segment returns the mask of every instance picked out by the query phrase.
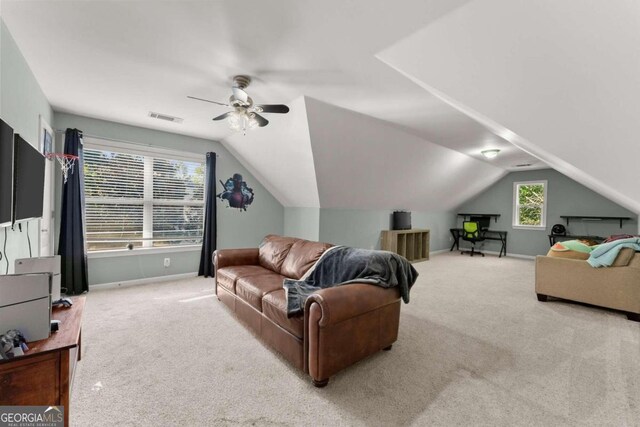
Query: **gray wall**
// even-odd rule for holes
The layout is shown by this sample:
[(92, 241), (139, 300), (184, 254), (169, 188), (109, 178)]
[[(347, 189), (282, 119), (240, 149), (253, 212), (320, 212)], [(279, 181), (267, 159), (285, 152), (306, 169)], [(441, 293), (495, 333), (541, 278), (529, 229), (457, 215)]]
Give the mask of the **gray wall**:
[[(38, 147), (39, 120), (40, 114), (51, 125), (53, 113), (44, 94), (25, 60), (3, 21), (0, 18), (0, 117), (27, 141), (34, 146)], [(28, 241), (26, 230), (26, 223), (24, 223), (22, 232), (18, 231), (18, 227), (13, 231), (10, 226), (0, 230), (0, 240), (4, 242), (4, 233), (7, 232), (7, 246), (5, 255), (9, 263), (9, 273), (13, 273), (14, 259), (19, 258), (29, 257)], [(39, 219), (29, 222), (32, 252), (34, 256), (39, 256)], [(4, 274), (6, 270), (6, 260), (0, 261), (0, 274)]]
[[(567, 224), (559, 217), (563, 215), (610, 216), (628, 216), (633, 220), (623, 222), (623, 227), (619, 229), (619, 223), (611, 221), (593, 222), (571, 222), (567, 229), (569, 233), (579, 235), (594, 235), (605, 236), (625, 233), (636, 234), (638, 230), (638, 219), (637, 215), (552, 169), (543, 169), (534, 171), (512, 172), (484, 191), (458, 208), (457, 212), (480, 213), (497, 213), (502, 215), (495, 224), (492, 219), (490, 228), (508, 231), (508, 252), (512, 254), (531, 255), (545, 255), (549, 249), (548, 235), (553, 225), (558, 223)], [(547, 227), (545, 231), (516, 229), (512, 228), (513, 210), (513, 182), (529, 180), (547, 180)], [(485, 241), (486, 250), (499, 250), (499, 242)], [(461, 220), (457, 223), (461, 226)]]
[[(320, 240), (326, 242), (370, 249), (380, 249), (381, 230), (387, 230), (391, 228), (391, 218), (392, 210), (327, 209), (323, 208), (320, 211)], [(412, 228), (430, 228), (430, 251), (436, 251), (450, 247), (450, 240), (449, 229), (455, 226), (455, 212), (412, 212)]]
[(284, 234), (288, 236), (301, 238), (314, 241), (319, 241), (320, 216), (320, 208), (298, 207), (285, 207), (284, 212)]
[[(217, 160), (217, 178), (225, 180), (236, 172), (241, 173), (249, 185), (255, 192), (255, 200), (247, 211), (226, 208), (224, 203), (218, 200), (218, 248), (249, 247), (256, 247), (265, 235), (270, 233), (284, 234), (284, 208), (220, 143), (212, 141), (85, 117), (61, 113), (55, 113), (55, 127), (59, 129), (77, 128), (83, 131), (86, 135), (131, 142), (149, 144), (160, 147), (202, 154), (214, 150), (219, 156)], [(194, 272), (198, 269), (200, 252), (198, 251), (136, 255), (126, 252), (120, 257), (89, 258), (89, 276), (90, 284), (107, 283)], [(171, 258), (171, 267), (163, 268), (163, 260), (167, 257)], [(58, 178), (58, 194), (56, 199), (60, 201), (59, 192), (60, 181)], [(220, 184), (217, 182), (216, 193), (220, 192)]]

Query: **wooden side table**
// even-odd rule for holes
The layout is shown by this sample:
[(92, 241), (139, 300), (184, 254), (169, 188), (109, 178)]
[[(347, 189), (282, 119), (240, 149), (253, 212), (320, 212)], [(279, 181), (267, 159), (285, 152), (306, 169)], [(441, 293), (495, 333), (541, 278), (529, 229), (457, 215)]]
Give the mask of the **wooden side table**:
[(71, 386), (77, 361), (81, 360), (81, 338), (82, 316), (85, 303), (85, 296), (73, 297), (73, 306), (69, 308), (54, 308), (52, 312), (52, 318), (60, 321), (60, 327), (59, 331), (52, 333), (48, 339), (28, 343), (29, 349), (23, 356), (8, 360), (0, 360), (0, 405), (21, 405), (64, 406), (64, 423), (69, 426), (69, 403)]

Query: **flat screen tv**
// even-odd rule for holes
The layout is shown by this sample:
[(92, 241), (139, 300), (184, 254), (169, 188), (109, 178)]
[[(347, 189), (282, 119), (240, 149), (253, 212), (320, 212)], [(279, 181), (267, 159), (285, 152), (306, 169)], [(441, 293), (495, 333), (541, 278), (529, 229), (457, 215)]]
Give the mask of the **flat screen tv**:
[(13, 130), (5, 121), (0, 120), (0, 227), (12, 224), (13, 204), (13, 161), (14, 145)]
[(15, 142), (14, 147), (14, 222), (23, 221), (42, 217), (43, 213), (44, 180), (45, 176), (45, 158), (39, 151), (17, 134), (14, 137)]

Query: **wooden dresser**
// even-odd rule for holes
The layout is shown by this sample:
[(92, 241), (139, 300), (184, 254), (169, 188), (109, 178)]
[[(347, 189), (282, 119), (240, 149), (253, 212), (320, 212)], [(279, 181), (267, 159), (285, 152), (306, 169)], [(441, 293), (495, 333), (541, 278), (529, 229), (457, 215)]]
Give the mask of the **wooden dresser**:
[(69, 404), (70, 394), (76, 363), (81, 357), (81, 335), (82, 317), (85, 301), (85, 296), (73, 298), (73, 306), (69, 308), (54, 308), (52, 312), (52, 318), (60, 321), (60, 329), (47, 339), (28, 343), (29, 349), (24, 356), (9, 360), (0, 360), (0, 405), (25, 405), (64, 406), (65, 425), (69, 425)]

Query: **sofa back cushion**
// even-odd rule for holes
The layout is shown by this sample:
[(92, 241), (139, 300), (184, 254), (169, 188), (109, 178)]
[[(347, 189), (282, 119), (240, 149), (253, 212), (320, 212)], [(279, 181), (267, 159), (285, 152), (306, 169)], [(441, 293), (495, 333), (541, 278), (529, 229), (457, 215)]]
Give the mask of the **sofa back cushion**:
[(637, 254), (633, 248), (622, 248), (616, 258), (611, 267), (625, 267), (629, 265), (631, 260)]
[(293, 279), (300, 279), (314, 264), (327, 249), (333, 245), (330, 244), (299, 239), (294, 243), (283, 263), (280, 274)]
[(280, 273), (281, 267), (291, 248), (298, 239), (275, 235), (267, 235), (260, 244), (259, 249), (259, 264), (263, 267), (273, 271), (273, 272)]

